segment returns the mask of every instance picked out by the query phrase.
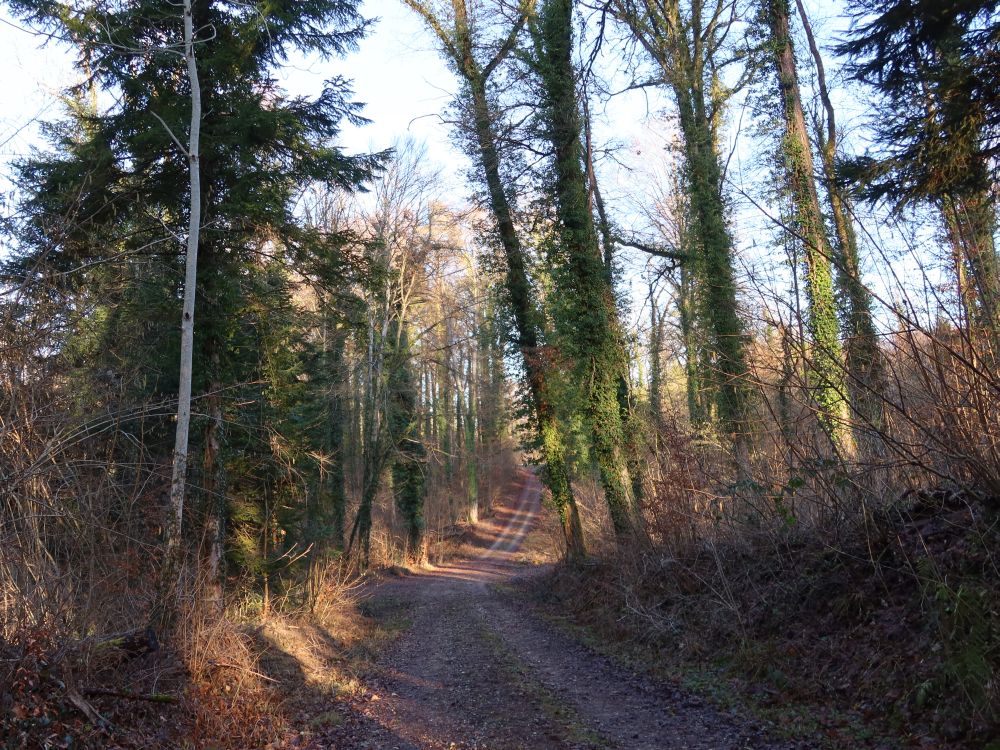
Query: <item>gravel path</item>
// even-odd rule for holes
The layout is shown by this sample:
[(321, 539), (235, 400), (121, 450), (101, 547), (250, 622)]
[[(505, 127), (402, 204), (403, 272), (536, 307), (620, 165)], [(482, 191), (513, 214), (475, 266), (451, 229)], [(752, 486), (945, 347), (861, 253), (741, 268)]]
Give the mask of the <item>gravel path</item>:
[(803, 746), (771, 739), (752, 723), (714, 709), (689, 694), (632, 674), (530, 614), (493, 587), (536, 570), (512, 559), (538, 515), (541, 487), (534, 475), (526, 471), (520, 476), (517, 494), (478, 530), (485, 539), (482, 556), (380, 584), (370, 592), (364, 606), (375, 616), (397, 616), (403, 611), (412, 621), (406, 633), (380, 661), (371, 697), (354, 705), (355, 715), (329, 739), (329, 747), (417, 750), (445, 748), (491, 750), (618, 748), (633, 750), (727, 750), (734, 749), (784, 750)]

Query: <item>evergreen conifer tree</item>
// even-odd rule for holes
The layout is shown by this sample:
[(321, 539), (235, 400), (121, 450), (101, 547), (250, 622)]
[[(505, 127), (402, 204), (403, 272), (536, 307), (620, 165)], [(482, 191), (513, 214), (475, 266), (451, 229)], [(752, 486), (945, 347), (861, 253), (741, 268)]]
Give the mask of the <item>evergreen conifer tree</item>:
[(873, 153), (853, 160), (845, 171), (863, 197), (873, 200), (886, 198), (896, 206), (924, 201), (940, 208), (953, 252), (961, 302), (971, 322), (995, 336), (1000, 328), (1000, 268), (994, 240), (996, 224), (993, 171), (1000, 144), (1000, 70), (995, 61), (995, 50), (1000, 34), (996, 0), (894, 0), (890, 3), (856, 0), (853, 4), (855, 22), (850, 36), (837, 50), (850, 57), (852, 74), (882, 94), (873, 123), (875, 134)]
[[(352, 0), (320, 0), (243, 4), (196, 0), (192, 7), (202, 104), (200, 153), (202, 225), (198, 246), (198, 308), (196, 317), (193, 392), (200, 417), (192, 436), (202, 455), (190, 472), (202, 489), (203, 510), (213, 542), (209, 558), (210, 577), (217, 579), (225, 517), (227, 442), (267, 455), (271, 451), (258, 435), (223, 435), (224, 425), (243, 425), (234, 396), (239, 385), (255, 380), (265, 356), (260, 338), (242, 317), (252, 306), (283, 305), (291, 291), (284, 275), (277, 284), (266, 269), (272, 259), (330, 284), (343, 273), (342, 238), (305, 225), (293, 208), (299, 189), (313, 181), (355, 191), (378, 164), (379, 156), (348, 156), (332, 143), (343, 120), (361, 120), (345, 78), (327, 80), (317, 98), (287, 96), (272, 75), (294, 53), (336, 56), (353, 49), (367, 27)], [(184, 146), (189, 123), (191, 92), (184, 72), (182, 17), (174, 5), (142, 0), (92, 4), (21, 0), (9, 4), (27, 23), (72, 45), (86, 87), (112, 95), (103, 109), (75, 110), (70, 121), (50, 129), (54, 150), (33, 156), (19, 166), (19, 186), (24, 193), (21, 268), (134, 267), (150, 262), (163, 277), (155, 283), (169, 295), (158, 306), (134, 310), (133, 326), (148, 330), (162, 353), (139, 365), (154, 375), (175, 369), (182, 259), (179, 249), (187, 230), (188, 156)], [(173, 375), (150, 377), (149, 390), (171, 397)], [(117, 346), (118, 361), (127, 362), (138, 353)], [(178, 312), (162, 316), (165, 305)]]

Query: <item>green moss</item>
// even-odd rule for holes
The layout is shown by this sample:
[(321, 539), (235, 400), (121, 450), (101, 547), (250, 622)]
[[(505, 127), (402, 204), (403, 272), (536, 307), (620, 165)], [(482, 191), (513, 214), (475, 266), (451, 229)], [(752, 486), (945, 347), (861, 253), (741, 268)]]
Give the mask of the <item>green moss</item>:
[(788, 188), (793, 204), (793, 228), (797, 238), (804, 245), (806, 293), (808, 304), (807, 325), (812, 346), (807, 362), (809, 387), (821, 425), (836, 447), (842, 450), (849, 448), (850, 436), (847, 430), (847, 390), (832, 272), (833, 250), (825, 229), (815, 181), (812, 155), (800, 95), (795, 57), (789, 32), (789, 0), (768, 0), (767, 17), (770, 28), (769, 48), (774, 59), (784, 122), (784, 135), (781, 146)]
[(621, 384), (629, 382), (628, 359), (614, 294), (607, 275), (598, 235), (589, 206), (587, 179), (583, 167), (582, 127), (576, 89), (576, 72), (573, 65), (573, 3), (569, 0), (546, 0), (531, 28), (535, 49), (534, 66), (542, 92), (545, 133), (554, 150), (550, 188), (556, 211), (558, 240), (548, 255), (561, 301), (555, 307), (557, 331), (573, 361), (574, 374), (591, 440), (592, 457), (598, 466), (613, 525), (620, 536), (633, 534), (635, 521), (635, 500), (629, 467), (628, 444), (621, 405)]

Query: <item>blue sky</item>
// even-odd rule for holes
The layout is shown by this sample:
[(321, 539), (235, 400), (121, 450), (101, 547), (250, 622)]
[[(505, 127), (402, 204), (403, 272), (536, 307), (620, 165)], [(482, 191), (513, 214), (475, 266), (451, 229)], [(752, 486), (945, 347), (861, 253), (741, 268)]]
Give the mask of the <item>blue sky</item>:
[[(381, 19), (372, 34), (362, 42), (360, 51), (347, 57), (324, 62), (299, 59), (279, 72), (279, 77), (291, 93), (318, 94), (324, 80), (338, 73), (354, 80), (356, 99), (367, 104), (365, 114), (373, 123), (363, 128), (346, 127), (342, 143), (350, 151), (385, 148), (399, 137), (407, 134), (426, 142), (432, 158), (447, 167), (457, 166), (448, 144), (446, 128), (442, 128), (436, 116), (449, 99), (455, 83), (415, 16), (397, 0), (367, 0), (362, 7), (364, 15)], [(4, 9), (0, 11), (0, 67), (5, 73), (5, 104), (0, 113), (0, 162), (5, 173), (10, 160), (26, 153), (32, 144), (38, 144), (37, 121), (59, 116), (58, 91), (75, 80), (71, 58), (57, 42), (40, 47), (44, 39), (29, 32)]]
[[(442, 194), (452, 203), (462, 203), (469, 192), (462, 178), (466, 158), (450, 146), (449, 128), (439, 117), (458, 84), (437, 53), (435, 42), (418, 18), (399, 0), (365, 0), (362, 13), (380, 20), (357, 53), (329, 61), (298, 59), (278, 73), (280, 80), (292, 94), (318, 94), (325, 79), (338, 74), (354, 80), (355, 98), (367, 104), (364, 114), (373, 122), (363, 128), (345, 127), (340, 144), (352, 152), (384, 149), (406, 135), (426, 144), (428, 157), (442, 172)], [(0, 69), (5, 70), (5, 105), (0, 111), (0, 189), (8, 190), (9, 163), (39, 143), (37, 122), (59, 116), (58, 92), (76, 79), (68, 53), (55, 42), (40, 48), (41, 38), (27, 31), (0, 8)], [(625, 227), (635, 218), (629, 214), (627, 194), (643, 191), (645, 174), (656, 161), (671, 127), (662, 120), (648, 119), (667, 103), (661, 92), (629, 92), (595, 110), (597, 141), (614, 141), (620, 150), (601, 167), (604, 193)], [(769, 220), (756, 208), (736, 200), (734, 220), (741, 249), (740, 260), (749, 270), (773, 277), (776, 291), (781, 290), (781, 258), (774, 251)], [(744, 131), (734, 142), (730, 180), (760, 190), (762, 175), (755, 161), (752, 138)], [(839, 12), (840, 0), (806, 0), (820, 39), (830, 39), (847, 26)], [(863, 132), (855, 127), (862, 119), (862, 105), (841, 89), (837, 92), (840, 123), (857, 143)], [(646, 295), (638, 278), (647, 258), (638, 253), (627, 257), (631, 268), (625, 279), (639, 302)], [(887, 290), (893, 285), (884, 263), (877, 261), (868, 268), (871, 281)], [(913, 258), (897, 260), (904, 277), (916, 270)], [(872, 229), (888, 233), (885, 244), (897, 242), (890, 229), (877, 222)], [(739, 118), (738, 104), (732, 119)]]

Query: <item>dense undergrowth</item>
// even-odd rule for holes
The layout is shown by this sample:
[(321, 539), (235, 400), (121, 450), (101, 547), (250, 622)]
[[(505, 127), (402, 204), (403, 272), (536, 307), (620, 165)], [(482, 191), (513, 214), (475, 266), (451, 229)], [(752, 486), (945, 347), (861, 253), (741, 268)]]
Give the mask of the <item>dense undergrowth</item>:
[[(209, 620), (193, 611), (184, 614), (166, 641), (117, 643), (106, 637), (78, 639), (54, 627), (41, 626), (21, 634), (0, 646), (0, 746), (7, 748), (121, 747), (126, 748), (263, 748), (306, 730), (319, 730), (324, 719), (336, 720), (325, 703), (358, 688), (357, 675), (369, 650), (378, 646), (383, 630), (355, 610), (349, 586), (339, 585), (323, 592), (322, 605), (312, 613), (274, 614), (266, 620), (242, 618), (235, 612)], [(312, 723), (301, 721), (304, 712)]]
[(791, 525), (734, 542), (703, 538), (682, 547), (648, 546), (627, 554), (611, 555), (583, 567), (559, 566), (538, 593), (545, 609), (582, 628), (596, 646), (723, 701), (747, 706), (792, 735), (827, 738), (831, 747), (876, 747), (995, 748), (1000, 725), (1000, 588), (996, 552), (1000, 545), (1000, 518), (980, 500), (968, 494), (942, 491), (911, 493), (865, 519), (853, 542), (820, 527), (805, 529)]
[[(156, 469), (130, 472), (97, 471), (54, 486), (64, 512), (43, 521), (46, 537), (55, 541), (47, 552), (30, 555), (15, 543), (0, 546), (0, 748), (253, 748), (307, 744), (342, 721), (336, 698), (350, 699), (363, 690), (362, 674), (404, 621), (367, 613), (355, 597), (366, 576), (393, 569), (410, 561), (391, 502), (380, 500), (368, 569), (360, 571), (356, 559), (330, 555), (322, 565), (291, 565), (270, 579), (269, 598), (262, 595), (259, 577), (241, 575), (237, 568), (226, 580), (223, 610), (212, 606), (212, 589), (191, 580), (191, 595), (183, 600), (169, 627), (148, 627), (156, 598), (157, 534), (161, 505), (144, 489)], [(428, 509), (426, 536), (428, 559), (439, 560), (458, 550), (466, 524), (450, 524), (450, 499), (465, 496), (459, 484)], [(496, 468), (481, 481), (484, 512), (505, 487), (504, 478), (512, 475), (514, 454), (506, 449), (491, 459)]]
[[(202, 602), (184, 609), (167, 632), (141, 629), (112, 634), (109, 622), (88, 633), (57, 614), (9, 629), (0, 642), (0, 748), (247, 748), (321, 746), (350, 711), (340, 703), (365, 696), (364, 678), (375, 658), (407, 624), (404, 613), (373, 612), (357, 597), (369, 576), (398, 570), (403, 553), (392, 541), (379, 538), (373, 563), (365, 575), (336, 563), (319, 573), (308, 606), (294, 596), (278, 598), (266, 616), (252, 590), (233, 588), (224, 612), (214, 617)], [(429, 548), (429, 558), (437, 561), (460, 551), (467, 528), (459, 525), (450, 533), (435, 536)]]

